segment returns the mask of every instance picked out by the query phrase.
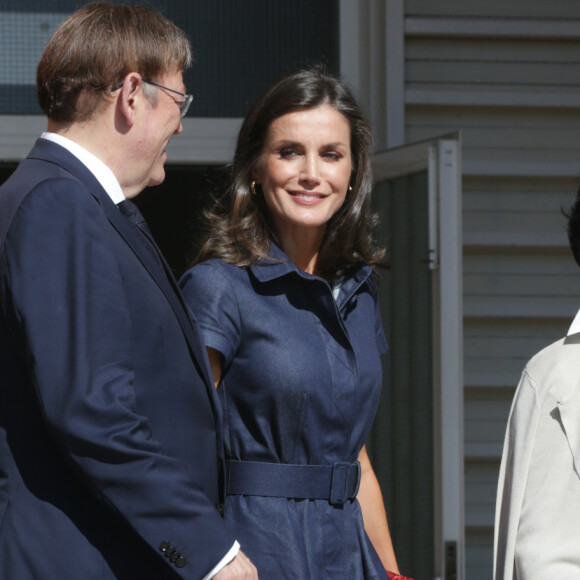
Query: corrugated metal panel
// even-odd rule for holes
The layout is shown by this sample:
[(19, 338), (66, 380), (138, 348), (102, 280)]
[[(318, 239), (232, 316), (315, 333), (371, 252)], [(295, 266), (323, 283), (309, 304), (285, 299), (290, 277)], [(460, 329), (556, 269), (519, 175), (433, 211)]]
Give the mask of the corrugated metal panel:
[[(512, 388), (491, 388), (487, 386), (483, 388), (470, 388), (466, 393), (464, 404), (464, 423), (465, 453), (467, 461), (486, 460), (496, 460), (501, 453), (505, 430), (505, 422), (508, 418), (513, 392)], [(480, 496), (469, 494), (466, 488), (466, 497), (467, 509), (466, 526), (474, 525), (469, 519), (470, 508), (473, 512), (474, 505), (485, 503), (487, 509), (494, 506), (495, 499), (485, 499)], [(476, 482), (471, 482), (471, 488), (480, 485)], [(489, 512), (486, 516), (488, 522), (491, 521)]]
[(430, 0), (406, 0), (405, 5), (406, 16), (430, 16), (455, 18), (459, 17), (516, 18), (544, 18), (548, 19), (571, 18), (580, 18), (580, 4), (569, 0), (511, 0), (507, 2), (503, 0), (488, 0), (484, 3), (479, 0), (446, 0), (442, 2), (434, 2)]
[[(463, 148), (463, 172), (465, 176), (518, 176), (526, 178), (523, 183), (490, 182), (485, 185), (493, 190), (503, 189), (502, 193), (508, 193), (512, 187), (526, 196), (526, 187), (532, 192), (556, 193), (562, 197), (562, 202), (568, 203), (566, 196), (570, 196), (578, 187), (579, 179), (573, 180), (568, 177), (580, 175), (580, 158), (578, 151), (580, 128), (580, 116), (577, 109), (537, 108), (453, 106), (437, 107), (422, 106), (407, 106), (407, 118), (406, 131), (409, 141), (423, 140), (434, 134), (453, 131), (461, 131)], [(554, 177), (567, 181), (553, 184), (545, 179)], [(530, 176), (536, 176), (544, 181), (529, 180)], [(574, 99), (580, 104), (580, 92)], [(545, 200), (552, 202), (548, 195)]]
[[(493, 510), (495, 502), (496, 489), (497, 485), (497, 476), (499, 469), (499, 462), (478, 458), (478, 461), (472, 460), (467, 460), (465, 469), (466, 481), (466, 499), (468, 507), (466, 511), (466, 524), (474, 531), (485, 531), (491, 526), (493, 526)], [(471, 575), (466, 577), (471, 580)], [(490, 576), (486, 578), (489, 580)]]
[[(525, 179), (507, 179), (490, 176), (484, 179), (466, 178), (464, 185), (464, 319), (466, 502), (466, 578), (491, 577), (493, 518), (499, 461), (511, 400), (522, 369), (533, 354), (563, 334), (579, 305), (580, 274), (567, 247), (564, 218), (560, 209), (568, 205), (576, 185), (575, 180)], [(481, 559), (487, 551), (487, 569)]]
[(493, 550), (493, 539), (489, 537), (489, 534), (485, 532), (473, 531), (470, 535), (470, 541), (466, 548), (466, 560), (469, 564), (469, 568), (466, 577), (469, 580), (491, 580), (490, 561), (490, 554)]
[(499, 461), (512, 397), (524, 365), (533, 354), (563, 334), (580, 304), (580, 273), (569, 252), (561, 208), (569, 204), (580, 182), (580, 3), (565, 1), (448, 0), (435, 3), (429, 0), (405, 0), (405, 141), (420, 141), (445, 132), (460, 131), (463, 145), (464, 327), (464, 436), (465, 464), (466, 579), (489, 580), (492, 575), (493, 520)]
[(486, 316), (479, 318), (466, 319), (464, 337), (464, 381), (466, 389), (481, 389), (514, 388), (519, 380), (522, 369), (531, 356), (549, 343), (564, 335), (569, 323), (569, 318), (555, 319), (550, 318), (542, 319), (528, 317), (508, 318)]

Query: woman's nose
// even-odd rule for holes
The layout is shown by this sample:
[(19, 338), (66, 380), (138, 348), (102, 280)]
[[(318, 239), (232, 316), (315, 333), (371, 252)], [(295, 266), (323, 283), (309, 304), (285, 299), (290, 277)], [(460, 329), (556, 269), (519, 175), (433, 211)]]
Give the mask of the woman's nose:
[(301, 183), (305, 186), (314, 186), (320, 182), (320, 170), (318, 160), (315, 156), (306, 156), (300, 173), (300, 179)]

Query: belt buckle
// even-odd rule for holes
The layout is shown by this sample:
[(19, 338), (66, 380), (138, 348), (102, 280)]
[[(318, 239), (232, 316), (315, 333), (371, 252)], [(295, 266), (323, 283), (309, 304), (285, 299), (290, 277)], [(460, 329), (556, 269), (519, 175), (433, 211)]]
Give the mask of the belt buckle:
[(332, 471), (329, 503), (336, 506), (342, 506), (349, 499), (354, 499), (358, 490), (360, 482), (360, 463), (338, 462), (333, 465)]

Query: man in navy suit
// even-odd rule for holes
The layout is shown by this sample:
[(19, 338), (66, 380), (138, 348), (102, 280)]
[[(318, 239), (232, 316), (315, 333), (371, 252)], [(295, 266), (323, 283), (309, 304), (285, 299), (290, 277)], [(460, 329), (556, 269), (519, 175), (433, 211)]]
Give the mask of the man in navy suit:
[(182, 72), (191, 62), (190, 44), (183, 32), (161, 15), (141, 7), (96, 3), (81, 8), (58, 28), (41, 58), (37, 76), (39, 101), (49, 120), (47, 130), (0, 191), (0, 576), (3, 580), (82, 579), (257, 578), (257, 573), (220, 517), (223, 469), (219, 407), (196, 331), (166, 264), (129, 198), (164, 180), (165, 149), (171, 137), (183, 131), (181, 120), (191, 100), (183, 86)]

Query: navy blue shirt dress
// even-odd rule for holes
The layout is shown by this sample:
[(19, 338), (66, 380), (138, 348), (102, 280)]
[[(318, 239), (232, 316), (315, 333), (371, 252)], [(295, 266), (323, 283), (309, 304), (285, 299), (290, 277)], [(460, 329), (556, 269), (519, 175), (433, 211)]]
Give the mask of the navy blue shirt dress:
[[(363, 265), (341, 284), (336, 299), (327, 281), (299, 270), (275, 245), (270, 254), (273, 259), (245, 268), (237, 267), (214, 259), (188, 270), (179, 283), (202, 332), (204, 344), (224, 354), (223, 374), (218, 390), (224, 409), (226, 458), (230, 460), (289, 464), (332, 465), (338, 462), (355, 462), (370, 432), (381, 390), (381, 354), (387, 350), (378, 308), (376, 289), (370, 266)], [(360, 507), (356, 498), (336, 506), (327, 499), (293, 499), (252, 495), (227, 495), (224, 516), (241, 545), (258, 570), (261, 580), (298, 579), (387, 579), (387, 575), (364, 529)]]

